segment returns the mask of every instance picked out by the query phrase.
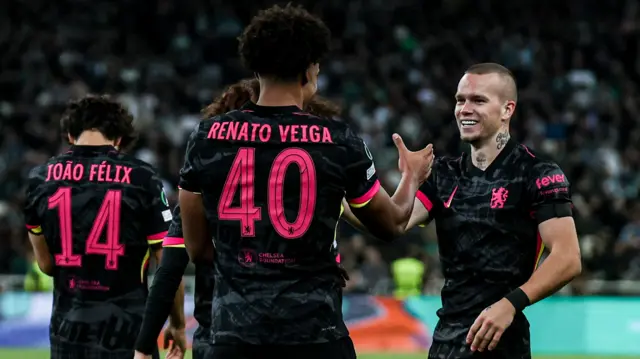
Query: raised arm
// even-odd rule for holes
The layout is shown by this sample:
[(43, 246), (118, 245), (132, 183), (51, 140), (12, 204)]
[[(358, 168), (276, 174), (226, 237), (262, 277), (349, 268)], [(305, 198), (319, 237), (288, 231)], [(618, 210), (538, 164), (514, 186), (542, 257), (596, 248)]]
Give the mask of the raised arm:
[(362, 140), (353, 135), (350, 157), (351, 164), (347, 170), (347, 175), (350, 181), (347, 189), (346, 198), (353, 214), (358, 220), (357, 226), (366, 228), (377, 237), (386, 240), (390, 240), (405, 233), (408, 224), (412, 213), (417, 190), (428, 174), (432, 159), (432, 150), (430, 145), (418, 152), (412, 152), (408, 151), (399, 135), (394, 135), (393, 139), (405, 164), (402, 169), (402, 178), (398, 187), (392, 197), (381, 187), (375, 171), (372, 155)]

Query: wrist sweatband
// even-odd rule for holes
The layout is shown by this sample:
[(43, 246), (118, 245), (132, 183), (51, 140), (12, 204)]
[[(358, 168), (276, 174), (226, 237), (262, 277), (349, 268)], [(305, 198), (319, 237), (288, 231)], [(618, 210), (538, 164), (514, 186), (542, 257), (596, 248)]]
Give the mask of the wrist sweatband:
[(513, 305), (516, 310), (516, 312), (520, 312), (530, 305), (531, 303), (529, 298), (523, 290), (519, 288), (517, 288), (504, 297)]

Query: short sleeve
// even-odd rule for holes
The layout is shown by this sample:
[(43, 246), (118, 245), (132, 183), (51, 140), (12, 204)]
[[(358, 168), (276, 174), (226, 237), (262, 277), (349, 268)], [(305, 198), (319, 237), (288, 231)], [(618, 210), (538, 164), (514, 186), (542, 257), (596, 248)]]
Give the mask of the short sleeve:
[(40, 166), (33, 168), (29, 175), (26, 192), (26, 202), (23, 211), (26, 227), (29, 232), (36, 235), (42, 235), (42, 217), (41, 219), (42, 212), (40, 208), (43, 204), (44, 189), (41, 186), (45, 180), (44, 173), (45, 166)]
[(176, 205), (173, 212), (173, 216), (167, 235), (164, 240), (163, 247), (178, 247), (185, 248), (184, 239), (182, 229), (182, 224), (179, 205)]
[(357, 208), (365, 206), (373, 198), (380, 188), (380, 183), (376, 171), (372, 155), (365, 142), (349, 129), (348, 131), (348, 164), (345, 169), (347, 178), (346, 189), (346, 199), (350, 206)]
[(157, 174), (153, 171), (148, 187), (150, 202), (147, 207), (147, 222), (146, 226), (147, 240), (149, 244), (157, 244), (162, 243), (168, 232), (169, 225), (172, 219), (172, 215), (164, 189), (162, 182)]
[(572, 204), (570, 188), (570, 184), (564, 173), (557, 164), (550, 162), (543, 162), (535, 165), (528, 179), (527, 190), (531, 206), (530, 210), (537, 222), (540, 223), (552, 218), (572, 216)]
[(416, 197), (422, 204), (429, 214), (429, 220), (425, 224), (426, 224), (435, 218), (444, 206), (438, 195), (437, 182), (437, 178), (438, 174), (436, 170), (440, 162), (440, 158), (435, 158), (431, 175), (427, 179), (420, 187), (416, 193)]
[(180, 176), (179, 185), (180, 189), (196, 193), (200, 193), (201, 189), (198, 172), (199, 169), (197, 165), (199, 163), (198, 142), (198, 135), (200, 128), (200, 124), (191, 134), (188, 140), (185, 153), (184, 163), (180, 171)]

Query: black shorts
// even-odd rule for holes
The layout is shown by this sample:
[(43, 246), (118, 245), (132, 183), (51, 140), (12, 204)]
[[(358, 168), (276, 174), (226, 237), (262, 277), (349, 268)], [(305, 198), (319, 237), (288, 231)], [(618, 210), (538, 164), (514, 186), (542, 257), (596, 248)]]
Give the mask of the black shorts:
[[(134, 349), (114, 350), (106, 350), (89, 345), (73, 344), (51, 340), (50, 358), (53, 359), (132, 359), (134, 355)], [(159, 359), (160, 357), (157, 346), (152, 354), (152, 359)]]
[(433, 343), (429, 351), (428, 359), (433, 359), (512, 359), (531, 359), (531, 351), (527, 348), (515, 348), (511, 349), (503, 347), (492, 351), (486, 350), (482, 352), (471, 352), (468, 345), (454, 345), (447, 343)]
[(504, 333), (497, 348), (492, 351), (486, 350), (482, 352), (471, 352), (470, 345), (466, 344), (466, 336), (468, 332), (469, 325), (464, 325), (457, 323), (449, 323), (446, 325), (440, 320), (435, 330), (433, 342), (429, 351), (428, 359), (527, 359), (531, 359), (530, 341), (528, 327), (514, 325)]
[(192, 359), (206, 359), (210, 357), (210, 352), (211, 344), (209, 339), (210, 337), (210, 329), (205, 327), (199, 326), (194, 333), (192, 345)]
[(207, 359), (260, 359), (267, 358), (290, 359), (355, 359), (357, 358), (353, 343), (349, 336), (333, 342), (317, 344), (285, 345), (211, 345), (209, 355)]

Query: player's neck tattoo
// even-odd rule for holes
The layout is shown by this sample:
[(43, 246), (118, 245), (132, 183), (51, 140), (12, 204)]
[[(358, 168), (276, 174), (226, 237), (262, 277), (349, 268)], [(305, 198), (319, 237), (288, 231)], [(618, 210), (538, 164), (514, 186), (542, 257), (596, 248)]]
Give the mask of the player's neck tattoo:
[(488, 163), (487, 156), (483, 153), (477, 153), (474, 158), (475, 160), (475, 166), (480, 169), (483, 170), (484, 170), (488, 167)]
[(497, 149), (500, 150), (504, 148), (510, 138), (509, 132), (505, 129), (497, 134), (496, 139)]

